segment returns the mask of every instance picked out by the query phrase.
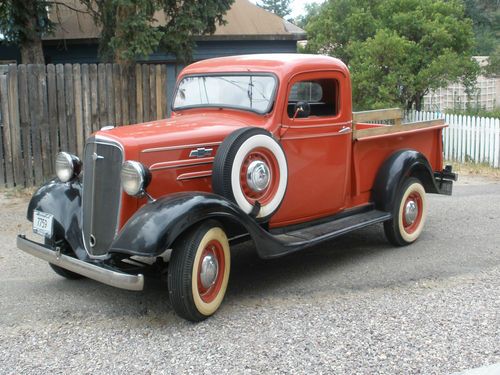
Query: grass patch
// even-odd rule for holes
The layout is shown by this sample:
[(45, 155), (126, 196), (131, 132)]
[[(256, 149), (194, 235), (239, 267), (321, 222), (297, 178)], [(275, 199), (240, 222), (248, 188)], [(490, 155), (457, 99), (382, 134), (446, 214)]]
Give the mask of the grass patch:
[(463, 175), (476, 176), (481, 176), (493, 178), (500, 179), (500, 168), (494, 168), (485, 163), (478, 163), (480, 164), (464, 162), (466, 163), (452, 162), (448, 162), (445, 164), (451, 164), (453, 167), (453, 171)]
[(36, 190), (38, 188), (34, 187), (26, 188), (20, 188), (16, 187), (14, 188), (4, 188), (0, 189), (0, 194), (1, 194), (6, 198), (22, 198), (31, 197)]
[(487, 117), (500, 119), (500, 109), (488, 110), (481, 109), (479, 108), (475, 108), (477, 109), (459, 110), (453, 110), (451, 109), (446, 111), (447, 114), (462, 115), (468, 116)]

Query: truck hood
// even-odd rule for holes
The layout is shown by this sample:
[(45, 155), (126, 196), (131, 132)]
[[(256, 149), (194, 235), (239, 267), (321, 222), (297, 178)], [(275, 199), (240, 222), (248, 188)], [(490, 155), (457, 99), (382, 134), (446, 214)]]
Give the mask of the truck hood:
[(265, 126), (267, 118), (255, 115), (247, 115), (227, 113), (223, 110), (210, 112), (178, 115), (172, 118), (150, 122), (134, 125), (117, 127), (112, 129), (98, 131), (95, 136), (111, 139), (121, 144), (124, 148), (128, 158), (138, 155), (142, 150), (149, 149), (181, 146), (220, 142), (230, 133), (239, 128), (249, 126)]

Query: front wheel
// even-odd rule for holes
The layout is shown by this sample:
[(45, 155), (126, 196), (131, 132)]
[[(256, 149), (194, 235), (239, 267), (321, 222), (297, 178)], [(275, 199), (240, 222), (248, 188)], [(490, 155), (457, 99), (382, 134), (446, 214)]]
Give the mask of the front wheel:
[(56, 274), (70, 280), (77, 280), (82, 278), (85, 277), (81, 275), (65, 269), (61, 267), (55, 265), (51, 263), (49, 263), (49, 265)]
[[(51, 267), (54, 272), (60, 276), (70, 280), (75, 280), (80, 279), (85, 277), (79, 274), (68, 270), (53, 264), (49, 262), (49, 266)], [(52, 241), (48, 240), (50, 239), (45, 238), (43, 242), (47, 245), (51, 245), (52, 247)], [(68, 243), (64, 243), (64, 246), (69, 247)], [(74, 254), (72, 250), (70, 250), (71, 255), (74, 256)]]
[(207, 221), (197, 226), (183, 236), (174, 244), (168, 270), (168, 285), (171, 304), (178, 315), (188, 320), (197, 322), (201, 321), (214, 314), (222, 303), (227, 288), (230, 269), (230, 252), (228, 239), (224, 231), (216, 221)]
[(408, 178), (403, 184), (399, 191), (395, 201), (391, 220), (384, 222), (384, 230), (387, 238), (394, 246), (405, 246), (414, 242), (420, 235), (424, 226), (427, 213), (427, 202), (424, 188), (418, 179), (414, 178)]

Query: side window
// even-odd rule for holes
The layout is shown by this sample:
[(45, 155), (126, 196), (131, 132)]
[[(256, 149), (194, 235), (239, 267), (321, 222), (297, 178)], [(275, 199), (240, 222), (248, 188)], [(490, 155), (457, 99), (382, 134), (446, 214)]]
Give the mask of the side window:
[(302, 81), (294, 84), (292, 87), (289, 98), (289, 102), (306, 101), (310, 103), (316, 102), (320, 102), (323, 95), (323, 91), (321, 86), (318, 82), (310, 81)]
[(288, 100), (287, 112), (291, 119), (294, 115), (296, 102), (307, 102), (310, 106), (310, 112), (307, 117), (332, 117), (338, 114), (338, 98), (339, 96), (338, 81), (334, 79), (324, 79), (322, 80), (313, 80), (301, 81), (294, 84), (291, 89)]

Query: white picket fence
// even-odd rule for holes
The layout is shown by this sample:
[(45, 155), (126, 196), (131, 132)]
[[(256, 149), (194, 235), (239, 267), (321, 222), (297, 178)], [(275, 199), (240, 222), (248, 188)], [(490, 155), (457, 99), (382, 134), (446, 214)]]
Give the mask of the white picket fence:
[(483, 163), (495, 168), (500, 168), (500, 119), (470, 116), (444, 114), (440, 112), (424, 112), (410, 111), (405, 113), (405, 121), (409, 122), (418, 121), (424, 121), (433, 119), (444, 118), (446, 122), (449, 126), (443, 131), (443, 140), (444, 156), (446, 160), (462, 162)]

